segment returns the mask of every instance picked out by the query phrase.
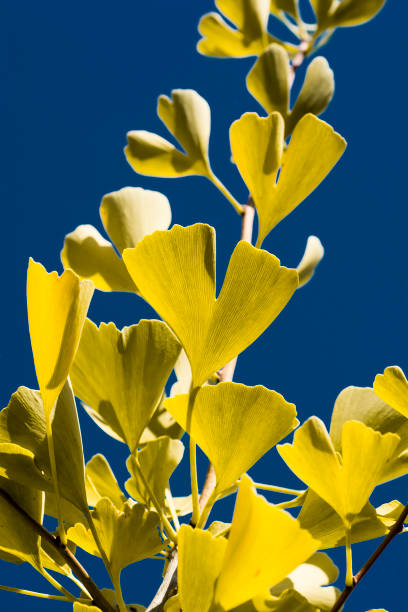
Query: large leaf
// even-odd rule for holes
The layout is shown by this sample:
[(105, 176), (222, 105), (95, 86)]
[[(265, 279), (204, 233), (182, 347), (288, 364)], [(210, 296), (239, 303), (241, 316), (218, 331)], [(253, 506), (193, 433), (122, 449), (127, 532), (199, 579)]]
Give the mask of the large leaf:
[(129, 163), (135, 171), (141, 174), (166, 177), (176, 177), (190, 175), (209, 175), (208, 147), (211, 124), (210, 109), (208, 104), (196, 91), (187, 89), (172, 90), (172, 97), (160, 96), (158, 103), (158, 115), (171, 133), (181, 146), (182, 150), (177, 149), (173, 144), (156, 134), (142, 130), (130, 131), (127, 136), (129, 145), (124, 149)]
[(212, 386), (208, 385), (201, 388), (196, 395), (192, 412), (189, 403), (189, 395), (180, 395), (166, 400), (165, 406), (174, 417), (191, 436), (209, 458), (215, 469), (217, 480), (217, 489), (218, 493), (234, 485), (238, 479), (268, 451), (298, 425), (295, 405), (287, 402), (280, 394), (261, 386), (247, 387), (241, 384), (227, 382)]
[(408, 382), (402, 370), (397, 366), (393, 366), (385, 369), (384, 374), (377, 375), (374, 382), (373, 388), (378, 397), (391, 406), (405, 417), (408, 418)]
[(127, 499), (121, 490), (111, 469), (107, 460), (103, 455), (98, 454), (93, 456), (87, 464), (85, 469), (86, 477), (86, 490), (89, 505), (94, 507), (101, 498), (106, 497), (112, 502), (116, 509), (121, 510), (124, 503)]
[(307, 113), (297, 124), (292, 136), (277, 183), (276, 178), (281, 162), (283, 143), (283, 119), (277, 112), (266, 118), (261, 118), (255, 113), (247, 113), (233, 123), (230, 130), (230, 140), (234, 160), (253, 198), (259, 217), (259, 233), (256, 245), (260, 246), (269, 232), (314, 190), (332, 169), (343, 153), (346, 146), (344, 139), (330, 126), (313, 115)]
[(160, 401), (166, 383), (180, 351), (180, 345), (164, 322), (143, 320), (137, 324), (119, 331), (113, 323), (106, 324), (102, 323), (99, 328), (87, 318), (76, 357), (70, 372), (70, 376), (76, 396), (83, 401), (89, 414), (104, 430), (127, 444), (132, 452), (136, 449), (142, 434)]
[[(132, 187), (127, 187), (105, 195), (102, 200), (100, 208), (100, 215), (105, 229), (111, 238), (120, 255), (125, 247), (133, 247), (146, 235), (154, 231), (167, 229), (171, 221), (171, 209), (167, 198), (159, 192)], [(93, 280), (96, 288), (105, 291), (138, 291), (129, 275), (123, 262), (116, 252), (114, 246), (100, 234), (98, 230), (91, 225), (82, 225), (66, 236), (63, 249), (61, 253), (61, 259), (65, 268), (71, 268), (82, 278)]]
[(358, 421), (347, 421), (342, 428), (342, 455), (340, 460), (332, 441), (322, 421), (316, 417), (312, 417), (295, 432), (293, 445), (287, 444), (278, 447), (278, 451), (292, 471), (331, 506), (336, 510), (348, 529), (351, 525), (353, 518), (360, 512), (367, 502), (375, 486), (381, 482), (389, 460), (392, 456), (400, 440), (399, 436), (389, 433), (383, 435)]
[(199, 24), (199, 30), (202, 37), (197, 46), (198, 51), (205, 55), (220, 57), (244, 57), (259, 54), (274, 39), (267, 33), (267, 27), (270, 9), (270, 0), (216, 0), (217, 7), (237, 28), (233, 28), (217, 13), (210, 13), (203, 16)]
[(65, 383), (78, 346), (84, 322), (94, 288), (93, 283), (89, 281), (80, 281), (79, 277), (70, 270), (66, 270), (60, 277), (56, 272), (48, 273), (42, 265), (35, 262), (30, 258), (27, 276), (27, 299), (29, 328), (36, 372), (47, 420), (50, 418), (51, 411)]
[(184, 228), (177, 225), (167, 232), (159, 232), (147, 237), (134, 249), (125, 250), (123, 256), (130, 274), (140, 289), (143, 296), (170, 326), (182, 343), (190, 362), (195, 386), (201, 385), (215, 372), (251, 344), (272, 322), (290, 299), (298, 284), (297, 271), (281, 267), (278, 259), (266, 252), (258, 250), (245, 241), (239, 242), (232, 255), (220, 295), (215, 300), (215, 255), (214, 230), (203, 223)]

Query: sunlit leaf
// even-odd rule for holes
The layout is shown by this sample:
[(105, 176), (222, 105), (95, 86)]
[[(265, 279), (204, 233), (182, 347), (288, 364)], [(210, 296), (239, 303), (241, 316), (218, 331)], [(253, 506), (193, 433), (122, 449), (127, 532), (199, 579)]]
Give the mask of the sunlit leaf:
[(258, 250), (245, 241), (239, 242), (232, 255), (220, 295), (215, 300), (215, 255), (214, 230), (203, 223), (184, 228), (177, 225), (167, 232), (159, 232), (147, 237), (134, 249), (125, 250), (123, 256), (130, 274), (140, 289), (142, 295), (170, 326), (182, 343), (191, 364), (194, 385), (199, 386), (215, 372), (252, 343), (272, 322), (290, 299), (298, 284), (297, 271), (281, 267), (278, 259), (266, 252)]
[(30, 258), (27, 276), (27, 299), (29, 328), (36, 372), (41, 392), (46, 418), (50, 418), (51, 411), (65, 383), (77, 349), (86, 315), (94, 288), (93, 282), (87, 281), (80, 281), (79, 277), (68, 269), (59, 277), (56, 272), (48, 273), (42, 265), (35, 262)]
[(299, 288), (309, 282), (313, 276), (317, 267), (324, 255), (324, 249), (319, 239), (315, 236), (309, 236), (307, 242), (304, 254), (297, 267), (297, 271), (299, 276)]
[(384, 374), (380, 374), (376, 376), (373, 387), (376, 394), (385, 402), (403, 415), (408, 419), (408, 382), (402, 370), (397, 366), (393, 366), (385, 369)]
[(172, 97), (159, 96), (157, 114), (181, 146), (181, 151), (168, 141), (156, 134), (142, 130), (137, 130), (127, 133), (128, 145), (124, 150), (129, 163), (135, 171), (141, 174), (166, 177), (174, 177), (190, 175), (209, 175), (208, 146), (210, 134), (211, 122), (210, 109), (208, 104), (196, 91), (187, 89), (172, 90)]
[(269, 118), (262, 118), (254, 113), (247, 113), (232, 124), (230, 131), (231, 148), (234, 160), (253, 198), (259, 217), (259, 230), (257, 246), (260, 246), (268, 233), (315, 189), (331, 170), (343, 153), (346, 145), (344, 140), (331, 126), (310, 114), (305, 115), (298, 123), (293, 133), (277, 183), (276, 179), (281, 160), (281, 154), (283, 143), (283, 121), (279, 114), (273, 113)]
[(179, 394), (188, 393), (190, 389), (191, 385), (192, 379), (191, 367), (187, 356), (183, 348), (174, 366), (174, 370), (177, 378), (177, 381), (172, 385), (170, 395), (172, 397)]
[(86, 479), (86, 492), (89, 506), (95, 506), (99, 499), (107, 496), (116, 508), (121, 511), (123, 504), (127, 499), (121, 490), (111, 469), (107, 460), (103, 455), (97, 454), (88, 462), (85, 469)]
[(85, 403), (85, 407), (92, 418), (108, 433), (112, 432), (115, 438), (127, 443), (131, 451), (135, 449), (143, 432), (160, 401), (165, 385), (177, 358), (181, 347), (165, 323), (158, 321), (143, 320), (137, 324), (119, 331), (113, 323), (106, 324), (102, 323), (99, 328), (87, 318), (85, 323), (83, 333), (76, 357), (70, 371), (70, 376), (75, 394)]
[(230, 533), (221, 571), (216, 586), (215, 599), (226, 611), (250, 599), (268, 588), (277, 584), (299, 565), (307, 560), (319, 547), (319, 542), (313, 539), (309, 533), (301, 528), (297, 520), (288, 513), (269, 504), (264, 498), (256, 494), (249, 477), (243, 476), (239, 490)]
[(267, 48), (259, 57), (251, 70), (248, 74), (246, 81), (247, 85), (249, 91), (260, 104), (264, 107), (268, 114), (277, 111), (286, 119), (289, 105), (289, 55), (281, 45), (274, 43)]
[(267, 27), (270, 9), (270, 0), (216, 0), (216, 6), (236, 27), (232, 27), (217, 13), (210, 13), (203, 16), (199, 24), (199, 31), (203, 38), (199, 42), (197, 46), (198, 51), (205, 55), (220, 57), (244, 57), (259, 54), (274, 38), (267, 31)]
[(97, 607), (93, 605), (89, 605), (77, 602), (74, 602), (73, 607), (73, 612), (101, 612), (100, 608)]
[(212, 386), (208, 385), (201, 388), (196, 395), (192, 412), (189, 408), (189, 395), (182, 395), (166, 400), (165, 406), (174, 417), (191, 436), (209, 458), (215, 469), (217, 480), (217, 491), (221, 492), (231, 486), (272, 447), (289, 433), (298, 425), (295, 405), (287, 402), (280, 394), (261, 386), (250, 387), (240, 384), (227, 382)]
[(162, 436), (167, 436), (174, 439), (178, 439), (181, 438), (184, 432), (175, 420), (164, 407), (163, 404), (165, 397), (165, 393), (163, 396), (159, 404), (145, 429), (144, 430), (141, 436), (139, 444), (141, 445), (153, 440)]
[(320, 30), (334, 27), (345, 26), (352, 26), (359, 25), (373, 18), (385, 4), (385, 0), (343, 0), (339, 3), (327, 0), (312, 0), (312, 4), (315, 6), (318, 17), (319, 27)]
[(210, 608), (214, 593), (214, 586), (221, 568), (227, 544), (226, 539), (213, 537), (209, 532), (183, 525), (178, 533), (178, 548), (179, 552), (178, 573), (179, 596), (182, 612), (207, 612)]
[(354, 516), (358, 514), (366, 504), (373, 489), (381, 482), (388, 460), (393, 454), (400, 440), (397, 435), (390, 433), (382, 434), (356, 421), (347, 421), (342, 428), (342, 451), (341, 460), (322, 421), (316, 417), (312, 417), (295, 432), (293, 445), (287, 444), (278, 447), (278, 451), (291, 470), (305, 482), (339, 514), (346, 526), (350, 525)]
[(166, 490), (169, 486), (169, 480), (171, 475), (181, 460), (184, 452), (184, 446), (182, 442), (178, 440), (173, 440), (167, 437), (162, 437), (147, 443), (141, 450), (137, 451), (128, 458), (127, 465), (131, 477), (125, 484), (128, 493), (136, 500), (143, 503), (148, 507), (154, 508), (150, 495), (140, 475), (140, 470), (143, 476), (161, 507), (164, 507)]

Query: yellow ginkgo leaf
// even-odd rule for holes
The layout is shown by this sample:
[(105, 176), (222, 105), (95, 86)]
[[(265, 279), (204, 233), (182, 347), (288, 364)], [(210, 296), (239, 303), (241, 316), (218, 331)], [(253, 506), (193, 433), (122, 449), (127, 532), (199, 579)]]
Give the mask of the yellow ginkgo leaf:
[(48, 420), (53, 407), (65, 383), (78, 346), (87, 311), (94, 291), (94, 284), (89, 281), (82, 281), (71, 270), (67, 270), (59, 277), (56, 272), (48, 273), (42, 265), (35, 262), (30, 258), (27, 277), (27, 299), (29, 328), (36, 372), (46, 416)]
[(259, 217), (259, 230), (257, 246), (260, 246), (268, 233), (315, 189), (331, 170), (344, 152), (346, 144), (343, 138), (333, 130), (331, 126), (310, 114), (305, 115), (297, 124), (284, 157), (284, 161), (277, 184), (276, 179), (280, 163), (283, 143), (283, 119), (275, 112), (268, 118), (262, 118), (254, 113), (247, 113), (233, 123), (230, 130), (231, 147), (234, 160), (253, 198)]
[(164, 230), (169, 227), (171, 220), (171, 209), (167, 198), (159, 192), (135, 187), (126, 187), (117, 191), (105, 195), (100, 205), (100, 214), (104, 228), (113, 241), (114, 246), (100, 234), (98, 230), (91, 225), (80, 225), (71, 233), (66, 236), (61, 256), (64, 267), (72, 269), (80, 278), (93, 280), (96, 288), (103, 291), (138, 291), (131, 279), (123, 262), (115, 250), (114, 245), (121, 254), (124, 248), (133, 247), (146, 235), (157, 230)]
[(318, 237), (314, 236), (309, 236), (306, 245), (305, 251), (303, 256), (297, 267), (297, 271), (299, 276), (299, 288), (309, 282), (313, 276), (317, 267), (324, 255), (324, 249), (322, 244)]
[(251, 387), (236, 383), (226, 382), (214, 386), (208, 385), (201, 388), (195, 398), (193, 410), (189, 412), (189, 395), (179, 395), (165, 401), (165, 407), (191, 436), (209, 458), (215, 469), (217, 480), (217, 489), (218, 493), (234, 485), (238, 479), (268, 451), (298, 425), (295, 405), (287, 402), (280, 394), (261, 386)]
[(200, 386), (215, 372), (251, 344), (270, 325), (292, 296), (298, 284), (297, 271), (280, 266), (279, 260), (265, 251), (258, 250), (245, 241), (239, 242), (231, 257), (225, 279), (219, 297), (215, 300), (215, 255), (214, 230), (203, 223), (184, 228), (176, 225), (169, 231), (156, 233), (147, 237), (134, 249), (124, 250), (123, 257), (129, 272), (142, 295), (169, 325), (182, 343), (191, 364), (194, 386)]
[(275, 14), (283, 11), (291, 15), (295, 18), (298, 16), (298, 0), (270, 0), (270, 11)]
[(286, 119), (289, 105), (289, 75), (290, 68), (288, 52), (279, 44), (273, 43), (261, 54), (248, 74), (246, 81), (248, 90), (259, 103), (263, 106), (267, 113), (278, 112)]
[(333, 0), (311, 0), (318, 19), (318, 31), (335, 27), (360, 25), (373, 18), (385, 4), (385, 0), (343, 0), (339, 4)]
[(216, 6), (237, 28), (233, 28), (217, 13), (210, 13), (203, 16), (199, 24), (199, 31), (203, 38), (199, 42), (197, 46), (198, 51), (203, 54), (218, 57), (243, 57), (260, 54), (267, 45), (275, 39), (267, 32), (267, 27), (270, 9), (270, 0), (216, 0)]
[[(223, 537), (215, 538), (210, 532), (192, 528), (183, 524), (178, 533), (178, 580), (180, 605), (183, 612), (206, 612), (210, 609), (214, 594), (214, 586), (221, 569), (227, 543)], [(199, 568), (199, 571), (192, 571), (192, 568)]]
[(355, 515), (359, 513), (367, 502), (374, 488), (381, 482), (389, 460), (392, 456), (400, 440), (399, 436), (389, 433), (383, 435), (360, 422), (348, 421), (342, 426), (342, 454), (340, 458), (322, 421), (316, 417), (312, 417), (295, 432), (293, 444), (285, 444), (278, 447), (278, 451), (292, 471), (331, 506), (339, 514), (348, 529)]
[(168, 141), (156, 134), (142, 130), (128, 132), (128, 145), (124, 150), (129, 163), (136, 172), (150, 176), (175, 177), (190, 175), (200, 175), (209, 176), (208, 146), (210, 134), (211, 120), (209, 105), (195, 90), (172, 90), (172, 98), (160, 95), (158, 103), (158, 115), (169, 130), (180, 144), (183, 150), (178, 149)]
[(407, 418), (408, 418), (408, 382), (402, 370), (397, 366), (392, 366), (385, 369), (384, 374), (380, 374), (376, 376), (373, 387), (375, 393), (386, 403)]
[(119, 486), (107, 460), (103, 455), (98, 454), (93, 456), (87, 464), (85, 469), (86, 479), (86, 491), (89, 506), (95, 506), (100, 499), (104, 497), (109, 498), (116, 508), (120, 511), (127, 498), (122, 492)]
[(70, 374), (75, 395), (83, 401), (90, 416), (108, 433), (117, 439), (126, 442), (132, 453), (136, 448), (144, 429), (149, 422), (162, 397), (165, 385), (181, 349), (180, 345), (166, 324), (160, 321), (152, 321), (142, 320), (137, 324), (119, 331), (113, 323), (101, 323), (99, 328), (87, 318), (85, 323), (82, 337)]
[(241, 481), (227, 546), (215, 592), (215, 602), (220, 604), (225, 611), (230, 610), (280, 582), (299, 565), (307, 560), (320, 547), (320, 542), (316, 540), (305, 530), (300, 527), (299, 522), (288, 513), (270, 504), (262, 497), (256, 494), (249, 477), (244, 476)]

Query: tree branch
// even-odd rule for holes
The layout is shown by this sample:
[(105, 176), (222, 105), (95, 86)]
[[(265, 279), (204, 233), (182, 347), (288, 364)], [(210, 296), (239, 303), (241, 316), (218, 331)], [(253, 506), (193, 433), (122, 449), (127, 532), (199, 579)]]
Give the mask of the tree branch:
[(36, 533), (46, 540), (64, 559), (67, 564), (84, 586), (92, 597), (92, 602), (104, 612), (116, 612), (112, 606), (105, 598), (99, 589), (86, 571), (72, 553), (67, 546), (62, 543), (60, 539), (52, 534), (28, 514), (24, 509), (20, 507), (6, 491), (0, 489), (0, 496), (16, 510), (25, 520), (29, 522)]
[(338, 612), (342, 607), (347, 599), (372, 566), (395, 537), (397, 535), (403, 530), (404, 521), (408, 515), (408, 504), (407, 504), (385, 538), (384, 539), (353, 579), (353, 585), (345, 587), (343, 591), (334, 605), (331, 612)]

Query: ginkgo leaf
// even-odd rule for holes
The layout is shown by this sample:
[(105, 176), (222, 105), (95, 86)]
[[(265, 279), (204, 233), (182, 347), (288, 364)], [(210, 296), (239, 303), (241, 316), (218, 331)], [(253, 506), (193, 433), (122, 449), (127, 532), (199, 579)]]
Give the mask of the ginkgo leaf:
[(299, 522), (288, 513), (270, 504), (262, 497), (256, 494), (249, 477), (243, 476), (239, 489), (231, 528), (221, 570), (215, 592), (215, 602), (220, 604), (224, 610), (229, 610), (250, 599), (256, 595), (277, 584), (299, 565), (308, 559), (319, 547), (319, 541), (315, 540), (308, 532), (300, 527)]
[[(48, 446), (46, 417), (40, 393), (21, 386), (12, 396), (8, 405), (0, 414), (0, 472), (27, 486), (43, 489), (52, 494), (54, 489), (51, 479), (51, 472)], [(85, 476), (82, 443), (74, 397), (70, 383), (67, 380), (60, 394), (51, 418), (51, 427), (55, 448), (55, 457), (59, 491), (62, 496), (82, 511), (87, 510), (88, 506), (85, 489)], [(24, 462), (31, 456), (31, 466)], [(6, 456), (7, 445), (9, 452)]]
[(275, 14), (283, 11), (291, 15), (296, 18), (298, 15), (298, 9), (297, 5), (299, 0), (270, 0), (270, 12)]
[(209, 176), (208, 146), (210, 134), (211, 122), (210, 109), (208, 104), (196, 91), (187, 89), (172, 90), (172, 97), (159, 96), (157, 113), (170, 132), (181, 145), (182, 150), (177, 149), (173, 144), (156, 134), (142, 130), (131, 131), (127, 133), (128, 144), (125, 151), (128, 162), (136, 172), (150, 176), (175, 177), (190, 175), (200, 175)]
[(289, 403), (278, 393), (261, 386), (247, 387), (241, 384), (226, 382), (214, 386), (208, 385), (201, 388), (196, 395), (192, 412), (189, 403), (189, 395), (180, 395), (166, 400), (165, 406), (174, 417), (191, 436), (209, 458), (215, 469), (217, 480), (217, 489), (218, 493), (234, 485), (238, 479), (268, 451), (298, 425), (295, 405)]
[(179, 439), (183, 436), (184, 431), (166, 409), (164, 408), (163, 403), (166, 395), (164, 394), (159, 404), (145, 429), (144, 430), (141, 436), (139, 444), (141, 445), (158, 438), (162, 436), (167, 436), (174, 439)]
[(259, 217), (259, 230), (257, 246), (261, 245), (267, 234), (285, 217), (291, 212), (315, 189), (331, 170), (344, 152), (346, 144), (343, 138), (333, 130), (331, 126), (310, 114), (305, 115), (296, 125), (288, 147), (277, 184), (276, 179), (281, 160), (281, 153), (283, 145), (283, 118), (275, 112), (269, 118), (261, 118), (255, 113), (247, 113), (233, 123), (230, 129), (231, 147), (235, 163), (253, 198)]
[(101, 498), (108, 497), (115, 507), (120, 511), (127, 498), (122, 492), (119, 486), (107, 460), (103, 455), (97, 453), (86, 465), (85, 471), (86, 479), (86, 489), (88, 504), (94, 507)]
[(407, 418), (408, 418), (408, 382), (402, 370), (397, 366), (392, 366), (385, 369), (384, 374), (380, 374), (376, 376), (373, 387), (375, 393), (386, 403)]
[(307, 240), (305, 251), (296, 269), (299, 276), (299, 287), (302, 287), (308, 283), (313, 276), (317, 267), (323, 258), (324, 254), (324, 249), (322, 244), (317, 236), (310, 236)]
[(174, 371), (178, 380), (173, 384), (171, 388), (170, 395), (172, 397), (179, 394), (188, 393), (190, 389), (191, 385), (192, 379), (191, 367), (187, 356), (183, 348), (182, 349), (174, 367)]
[(93, 605), (89, 605), (78, 602), (74, 602), (73, 607), (73, 612), (101, 612), (100, 608), (97, 607)]
[(100, 208), (100, 215), (104, 228), (113, 241), (114, 246), (100, 234), (98, 230), (91, 225), (81, 225), (71, 233), (66, 236), (61, 258), (64, 267), (72, 269), (80, 278), (93, 280), (96, 288), (103, 291), (124, 291), (137, 292), (137, 289), (129, 275), (123, 262), (115, 250), (114, 245), (121, 255), (124, 248), (133, 247), (146, 235), (157, 230), (164, 230), (169, 227), (171, 220), (171, 209), (167, 198), (159, 192), (135, 187), (126, 187), (103, 196)]
[(215, 255), (214, 230), (203, 223), (184, 228), (177, 225), (167, 232), (159, 232), (147, 237), (134, 249), (124, 250), (123, 257), (129, 272), (139, 288), (143, 296), (170, 326), (181, 342), (188, 356), (192, 370), (194, 387), (201, 385), (215, 372), (251, 344), (270, 325), (292, 296), (298, 284), (297, 271), (280, 266), (279, 260), (265, 251), (258, 250), (245, 241), (239, 242), (231, 257), (225, 279), (219, 297), (215, 300)]
[(378, 13), (385, 3), (385, 0), (343, 0), (339, 4), (331, 0), (311, 0), (318, 18), (319, 31), (329, 28), (344, 26), (351, 26), (360, 25), (370, 20)]
[(44, 407), (46, 418), (50, 418), (51, 411), (65, 383), (78, 346), (84, 322), (94, 289), (93, 283), (87, 280), (81, 281), (77, 275), (68, 269), (59, 277), (56, 272), (48, 273), (42, 265), (35, 262), (30, 258), (27, 276), (27, 299), (29, 328), (36, 372)]
[[(220, 572), (227, 544), (224, 538), (216, 538), (207, 531), (192, 528), (186, 525), (182, 525), (178, 533), (178, 568), (177, 572), (179, 591), (179, 600), (183, 612), (206, 612), (210, 609), (214, 594), (214, 588), (217, 577)], [(199, 568), (199, 571), (192, 571), (193, 568)]]
[(218, 13), (210, 13), (203, 16), (199, 23), (199, 31), (203, 38), (199, 42), (197, 46), (198, 51), (203, 54), (218, 57), (245, 57), (261, 53), (266, 46), (275, 39), (267, 31), (267, 27), (270, 9), (270, 0), (216, 0), (216, 5), (219, 11), (223, 13), (228, 20), (235, 24), (236, 28), (232, 28)]
[(274, 43), (269, 46), (259, 57), (251, 70), (248, 74), (246, 81), (248, 90), (259, 103), (263, 106), (267, 113), (278, 112), (286, 119), (289, 105), (289, 70), (290, 70), (288, 53), (281, 45)]
[(124, 484), (128, 492), (135, 500), (143, 503), (148, 507), (154, 508), (149, 491), (147, 490), (143, 479), (140, 474), (140, 470), (143, 475), (160, 506), (164, 507), (166, 490), (169, 486), (169, 480), (171, 475), (180, 462), (184, 452), (184, 446), (182, 442), (178, 440), (173, 440), (167, 437), (161, 437), (148, 443), (140, 450), (130, 456), (127, 461), (127, 467), (132, 477)]
[(87, 318), (81, 340), (70, 374), (75, 395), (83, 401), (90, 416), (99, 424), (105, 424), (104, 430), (108, 433), (112, 431), (117, 439), (127, 443), (131, 451), (135, 450), (144, 429), (148, 423), (160, 401), (165, 385), (181, 349), (180, 345), (166, 324), (160, 321), (152, 321), (142, 320), (137, 324), (119, 331), (113, 323), (106, 324), (101, 323), (99, 328)]
[(381, 434), (357, 421), (347, 421), (342, 428), (342, 451), (341, 460), (322, 421), (316, 417), (311, 417), (295, 432), (293, 445), (285, 444), (278, 447), (279, 453), (292, 471), (331, 506), (336, 510), (348, 529), (351, 524), (354, 516), (360, 512), (367, 502), (375, 486), (381, 482), (388, 460), (393, 454), (400, 440), (399, 436), (391, 433)]
[[(162, 545), (158, 532), (159, 518), (155, 512), (150, 512), (141, 504), (130, 505), (127, 501), (123, 506), (122, 511), (117, 510), (109, 499), (105, 498), (99, 500), (91, 514), (102, 546), (110, 563), (113, 577), (118, 579), (123, 568), (131, 564), (153, 555), (162, 549)], [(67, 531), (68, 538), (92, 555), (101, 555), (95, 544), (90, 530), (85, 527), (83, 523), (78, 523)]]
[(332, 415), (330, 430), (330, 435), (336, 450), (341, 452), (341, 431), (344, 423), (350, 420), (357, 420), (383, 434), (390, 432), (399, 435), (400, 441), (385, 467), (381, 482), (393, 479), (408, 473), (408, 420), (386, 403), (370, 388), (361, 388), (352, 386), (343, 390), (339, 395), (336, 400)]

